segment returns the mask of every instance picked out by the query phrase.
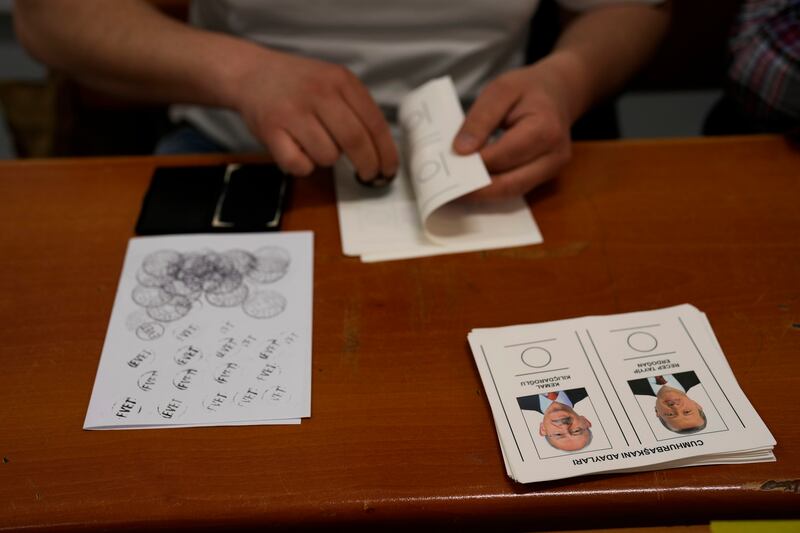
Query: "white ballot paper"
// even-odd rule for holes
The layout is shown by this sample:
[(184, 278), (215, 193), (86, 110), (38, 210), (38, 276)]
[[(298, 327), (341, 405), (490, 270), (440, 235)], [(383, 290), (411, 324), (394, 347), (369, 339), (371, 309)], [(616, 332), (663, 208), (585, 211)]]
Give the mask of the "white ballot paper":
[(295, 424), (310, 415), (313, 236), (310, 232), (143, 237), (130, 239), (83, 429), (117, 429), (256, 424)]
[(664, 309), (608, 316), (587, 317), (537, 324), (472, 330), (468, 338), (492, 411), (508, 476), (521, 483), (549, 480), (603, 472), (649, 470), (695, 465), (773, 461), (774, 439), (741, 390), (714, 335), (706, 316), (689, 304)]
[(542, 238), (528, 206), (521, 196), (498, 202), (481, 203), (459, 202), (458, 198), (490, 184), (490, 177), (479, 155), (456, 155), (451, 146), (464, 117), (452, 80), (447, 77), (430, 81), (404, 98), (399, 108), (401, 167), (395, 180), (388, 187), (372, 189), (356, 183), (353, 167), (346, 159), (339, 160), (334, 170), (342, 245), (345, 256), (360, 256), (364, 262), (380, 261), (518, 246), (541, 243)]

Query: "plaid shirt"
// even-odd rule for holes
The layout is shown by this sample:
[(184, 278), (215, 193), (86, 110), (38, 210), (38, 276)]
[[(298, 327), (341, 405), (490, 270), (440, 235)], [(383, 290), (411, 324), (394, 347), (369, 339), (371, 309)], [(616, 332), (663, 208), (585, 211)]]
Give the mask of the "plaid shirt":
[(731, 94), (741, 107), (743, 113), (769, 130), (796, 129), (800, 123), (800, 0), (746, 0), (733, 30), (730, 46), (732, 61), (729, 72)]

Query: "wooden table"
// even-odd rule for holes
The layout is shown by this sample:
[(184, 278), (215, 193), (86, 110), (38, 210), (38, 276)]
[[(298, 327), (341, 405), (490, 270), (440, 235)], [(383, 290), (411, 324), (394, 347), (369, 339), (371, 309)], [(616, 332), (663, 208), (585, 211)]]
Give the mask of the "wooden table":
[[(800, 152), (778, 136), (745, 138), (587, 143), (576, 145), (574, 160), (560, 178), (529, 197), (546, 242), (540, 246), (373, 264), (342, 257), (332, 183), (323, 176), (298, 181), (284, 229), (315, 231), (315, 252), (312, 417), (300, 425), (90, 432), (81, 430), (125, 251), (150, 174), (156, 165), (219, 161), (223, 158), (129, 158), (13, 162), (0, 164), (0, 333), (0, 529), (59, 530), (121, 528), (198, 528), (336, 524), (409, 526), (413, 524), (568, 529), (630, 525), (706, 523), (711, 519), (797, 517), (800, 513), (800, 222)], [(491, 414), (465, 338), (469, 329), (656, 308), (689, 302), (707, 313), (741, 386), (776, 437), (776, 464), (700, 467), (622, 475), (601, 475), (523, 486), (506, 478)]]

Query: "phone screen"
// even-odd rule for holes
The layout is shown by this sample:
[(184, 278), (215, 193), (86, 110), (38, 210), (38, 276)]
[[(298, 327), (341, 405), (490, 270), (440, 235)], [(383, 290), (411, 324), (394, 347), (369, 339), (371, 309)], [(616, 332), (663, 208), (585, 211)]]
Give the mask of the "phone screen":
[(237, 231), (274, 231), (279, 229), (283, 206), (287, 198), (289, 179), (277, 166), (269, 164), (231, 164), (227, 165), (180, 167), (160, 167), (156, 169), (145, 197), (136, 227), (136, 233), (142, 235)]
[(213, 225), (221, 227), (260, 228), (264, 230), (275, 228), (279, 224), (287, 181), (286, 176), (275, 165), (228, 165), (224, 179), (223, 191), (220, 196), (213, 221)]

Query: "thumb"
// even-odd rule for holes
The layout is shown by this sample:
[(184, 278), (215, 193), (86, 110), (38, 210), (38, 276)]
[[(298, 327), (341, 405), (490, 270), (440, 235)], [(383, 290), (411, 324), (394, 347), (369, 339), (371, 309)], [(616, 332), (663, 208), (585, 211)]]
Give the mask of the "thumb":
[(455, 137), (453, 144), (453, 148), (457, 154), (466, 155), (472, 153), (483, 147), (492, 132), (499, 127), (515, 102), (512, 92), (505, 86), (494, 81), (486, 87), (476, 100), (468, 112), (462, 125)]

